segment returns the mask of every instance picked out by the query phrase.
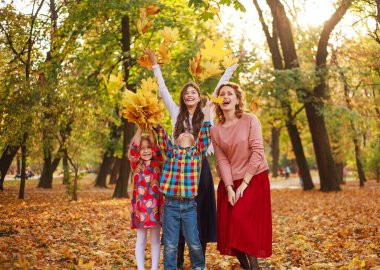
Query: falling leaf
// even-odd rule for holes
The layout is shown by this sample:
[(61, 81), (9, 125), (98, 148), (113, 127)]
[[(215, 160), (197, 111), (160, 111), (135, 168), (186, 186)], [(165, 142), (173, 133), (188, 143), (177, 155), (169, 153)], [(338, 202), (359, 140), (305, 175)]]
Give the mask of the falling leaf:
[(238, 63), (238, 58), (235, 58), (231, 55), (227, 55), (223, 58), (222, 65), (225, 69), (226, 69), (235, 64)]
[(160, 12), (160, 10), (157, 3), (155, 3), (153, 4), (140, 9), (140, 14), (145, 14), (147, 16), (151, 16), (156, 14)]
[(146, 68), (149, 70), (152, 70), (152, 67), (154, 63), (153, 62), (149, 56), (147, 55), (144, 55), (140, 56), (137, 60), (137, 62), (141, 67)]
[(259, 108), (259, 106), (258, 102), (254, 101), (252, 101), (251, 104), (251, 108), (252, 112), (257, 112)]
[(207, 93), (207, 96), (214, 102), (212, 103), (221, 104), (223, 102), (224, 98), (222, 97), (216, 97)]
[(141, 17), (137, 20), (136, 24), (138, 29), (138, 32), (142, 35), (148, 31), (151, 26), (153, 22), (154, 21), (150, 21), (145, 17)]
[(166, 27), (165, 25), (164, 29), (159, 32), (160, 36), (162, 36), (164, 38), (164, 42), (167, 44), (174, 43), (178, 38), (179, 32), (178, 28), (174, 28)]
[(162, 64), (166, 64), (170, 63), (171, 60), (169, 51), (167, 47), (166, 47), (164, 43), (163, 43), (159, 46), (158, 51), (158, 52), (161, 58), (160, 59), (159, 63)]
[(214, 62), (206, 62), (202, 64), (204, 74), (205, 73), (209, 77), (215, 76), (220, 74), (224, 72), (219, 68), (219, 64)]
[(198, 52), (192, 60), (189, 60), (189, 71), (192, 75), (193, 77), (197, 77), (202, 73), (203, 69), (201, 65), (201, 58), (199, 53)]

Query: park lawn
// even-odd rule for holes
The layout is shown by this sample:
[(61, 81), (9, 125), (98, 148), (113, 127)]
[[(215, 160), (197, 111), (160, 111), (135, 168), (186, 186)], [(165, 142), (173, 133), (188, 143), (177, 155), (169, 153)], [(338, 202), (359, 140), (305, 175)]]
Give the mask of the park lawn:
[[(0, 269), (136, 269), (134, 261), (134, 252), (135, 234), (129, 227), (130, 218), (129, 199), (112, 199), (113, 186), (103, 189), (93, 187), (93, 177), (86, 177), (80, 182), (79, 201), (70, 203), (64, 186), (60, 184), (61, 180), (55, 180), (52, 190), (36, 189), (37, 180), (28, 180), (25, 191), (26, 200), (18, 200), (18, 181), (5, 182), (5, 191), (0, 194)], [(380, 184), (370, 180), (363, 189), (359, 189), (356, 182), (345, 185), (341, 192), (325, 193), (317, 191), (305, 192), (295, 189), (272, 190), (273, 230), (273, 256), (259, 261), (263, 269), (380, 269)], [(207, 269), (239, 269), (236, 258), (220, 256), (214, 244), (209, 244), (206, 256)], [(148, 246), (146, 267), (150, 266), (150, 254)]]

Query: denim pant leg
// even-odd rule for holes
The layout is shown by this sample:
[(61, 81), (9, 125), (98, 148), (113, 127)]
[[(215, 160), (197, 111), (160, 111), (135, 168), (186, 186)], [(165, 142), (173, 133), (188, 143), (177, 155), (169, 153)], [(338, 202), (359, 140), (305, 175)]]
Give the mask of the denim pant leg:
[(182, 205), (181, 217), (182, 221), (182, 228), (183, 234), (186, 240), (189, 250), (192, 269), (204, 269), (205, 265), (205, 260), (203, 251), (202, 246), (199, 239), (199, 235), (197, 223), (197, 214), (196, 207), (197, 209), (197, 204), (195, 200), (190, 201), (186, 202)]
[(164, 204), (163, 225), (163, 232), (164, 252), (163, 256), (164, 262), (164, 270), (175, 270), (177, 265), (177, 249), (179, 233), (180, 223), (180, 205), (178, 202), (166, 200)]

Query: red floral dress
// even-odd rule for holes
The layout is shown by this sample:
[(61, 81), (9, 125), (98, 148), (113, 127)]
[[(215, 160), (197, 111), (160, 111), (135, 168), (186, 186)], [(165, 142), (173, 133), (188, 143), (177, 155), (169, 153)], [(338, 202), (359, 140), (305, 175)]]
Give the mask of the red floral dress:
[(158, 146), (152, 146), (153, 158), (149, 161), (144, 161), (140, 159), (140, 151), (139, 147), (133, 141), (130, 146), (129, 155), (130, 162), (133, 172), (133, 185), (134, 187), (131, 202), (131, 229), (142, 228), (149, 228), (161, 225), (161, 219), (163, 207), (163, 197), (159, 190), (159, 179), (161, 171), (161, 166), (163, 159)]

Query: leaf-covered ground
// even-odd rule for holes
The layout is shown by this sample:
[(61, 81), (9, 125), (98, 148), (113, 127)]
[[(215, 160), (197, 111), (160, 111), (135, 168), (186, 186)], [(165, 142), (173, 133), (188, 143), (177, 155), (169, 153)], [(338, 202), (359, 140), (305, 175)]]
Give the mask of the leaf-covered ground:
[[(52, 190), (37, 189), (35, 180), (27, 181), (25, 202), (18, 200), (18, 182), (5, 182), (5, 192), (0, 193), (0, 269), (135, 269), (134, 256), (135, 233), (129, 227), (129, 199), (111, 199), (113, 188), (101, 189), (92, 187), (92, 179), (82, 179), (78, 202), (70, 202), (63, 186), (56, 182)], [(369, 180), (365, 188), (359, 189), (356, 182), (345, 185), (342, 192), (324, 193), (317, 191), (305, 192), (295, 189), (272, 190), (273, 226), (273, 257), (259, 261), (263, 269), (380, 269), (380, 184)], [(209, 244), (206, 256), (208, 269), (238, 269), (236, 258), (220, 256), (214, 244)], [(150, 269), (148, 245), (146, 268)]]

